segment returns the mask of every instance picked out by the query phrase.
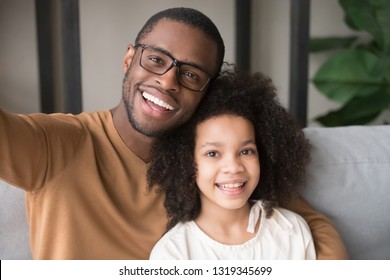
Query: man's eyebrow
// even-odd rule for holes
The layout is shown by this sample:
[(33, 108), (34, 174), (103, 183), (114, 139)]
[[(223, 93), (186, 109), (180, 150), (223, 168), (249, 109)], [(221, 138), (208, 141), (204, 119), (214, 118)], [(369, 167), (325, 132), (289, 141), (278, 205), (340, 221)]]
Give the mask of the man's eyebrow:
[(155, 49), (160, 51), (164, 53), (174, 59), (183, 64), (189, 65), (199, 69), (205, 72), (209, 75), (210, 75), (207, 70), (203, 67), (193, 62), (179, 60), (175, 57), (167, 50), (163, 48), (157, 46), (151, 45), (149, 45)]

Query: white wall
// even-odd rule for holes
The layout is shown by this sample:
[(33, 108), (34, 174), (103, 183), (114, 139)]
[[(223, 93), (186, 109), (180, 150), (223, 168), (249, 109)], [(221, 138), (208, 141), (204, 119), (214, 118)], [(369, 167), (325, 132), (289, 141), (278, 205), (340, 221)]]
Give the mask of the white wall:
[(286, 107), (288, 103), (289, 55), (289, 18), (290, 0), (275, 0), (271, 1), (263, 0), (253, 0), (252, 19), (252, 50), (251, 54), (253, 58), (251, 71), (261, 71), (272, 78), (276, 86), (280, 96), (280, 100)]
[[(123, 75), (122, 70), (122, 59), (128, 44), (133, 43), (137, 33), (146, 20), (157, 11), (174, 6), (185, 6), (199, 9), (212, 19), (220, 30), (225, 41), (227, 61), (234, 62), (235, 47), (234, 20), (234, 0), (145, 0), (141, 1), (129, 0), (80, 0), (80, 19), (83, 104), (85, 112), (114, 107), (120, 100)], [(39, 112), (39, 93), (34, 0), (0, 0), (0, 107), (17, 112)], [(252, 37), (252, 71), (261, 71), (273, 78), (283, 104), (287, 107), (289, 84), (289, 60), (290, 0), (252, 0)], [(344, 35), (352, 33), (344, 24), (342, 11), (337, 0), (311, 0), (311, 35)], [(309, 84), (308, 120), (337, 106), (320, 95), (313, 86)], [(309, 68), (311, 77), (324, 59), (324, 54), (311, 54)], [(316, 124), (309, 122), (311, 126)]]
[(38, 72), (38, 64), (36, 34), (35, 15), (35, 1), (29, 0), (0, 0), (0, 107), (7, 110), (19, 113), (28, 113), (40, 111)]

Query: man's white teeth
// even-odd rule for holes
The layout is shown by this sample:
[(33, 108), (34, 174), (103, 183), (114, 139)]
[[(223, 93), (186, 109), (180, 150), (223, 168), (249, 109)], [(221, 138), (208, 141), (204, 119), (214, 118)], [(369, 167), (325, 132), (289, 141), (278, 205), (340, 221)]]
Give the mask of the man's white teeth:
[(144, 98), (154, 103), (155, 104), (164, 108), (171, 111), (174, 110), (174, 107), (163, 101), (146, 92), (143, 92), (142, 95)]
[(220, 188), (227, 189), (231, 189), (242, 188), (244, 185), (244, 183), (235, 183), (233, 184), (218, 184), (216, 185)]

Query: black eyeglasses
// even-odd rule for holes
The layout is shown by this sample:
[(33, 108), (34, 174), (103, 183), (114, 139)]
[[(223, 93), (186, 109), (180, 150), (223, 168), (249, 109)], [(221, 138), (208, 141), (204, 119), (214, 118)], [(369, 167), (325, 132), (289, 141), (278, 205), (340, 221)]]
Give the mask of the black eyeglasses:
[(203, 70), (194, 65), (187, 63), (181, 62), (175, 59), (168, 53), (164, 51), (147, 45), (141, 44), (137, 44), (134, 48), (142, 48), (140, 59), (140, 66), (146, 70), (150, 72), (158, 75), (162, 75), (169, 71), (173, 67), (177, 67), (178, 79), (179, 84), (188, 89), (195, 91), (200, 92), (207, 86), (211, 79), (210, 75)]

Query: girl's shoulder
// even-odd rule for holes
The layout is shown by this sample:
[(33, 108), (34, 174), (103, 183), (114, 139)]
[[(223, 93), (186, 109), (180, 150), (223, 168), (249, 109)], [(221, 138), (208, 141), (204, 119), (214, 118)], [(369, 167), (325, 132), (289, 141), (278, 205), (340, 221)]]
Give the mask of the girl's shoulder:
[(310, 232), (309, 226), (302, 216), (290, 210), (281, 207), (277, 207), (273, 208), (273, 212), (271, 216), (267, 218), (265, 214), (263, 202), (264, 201), (260, 200), (256, 201), (252, 207), (252, 213), (260, 212), (261, 217), (261, 221), (262, 227), (272, 227), (273, 229), (277, 229), (283, 231), (291, 232), (295, 229), (301, 231), (302, 229), (306, 230)]
[(150, 259), (187, 259), (186, 255), (186, 250), (188, 242), (188, 237), (189, 239), (193, 230), (194, 222), (190, 221), (191, 222), (179, 223), (172, 228), (164, 234), (160, 240), (156, 243), (151, 252)]
[(310, 232), (310, 228), (304, 218), (295, 212), (281, 207), (275, 207), (272, 215), (269, 219), (265, 219), (266, 223), (271, 224), (274, 228), (278, 228), (280, 230), (289, 232), (291, 234), (294, 232), (299, 232), (303, 231)]

